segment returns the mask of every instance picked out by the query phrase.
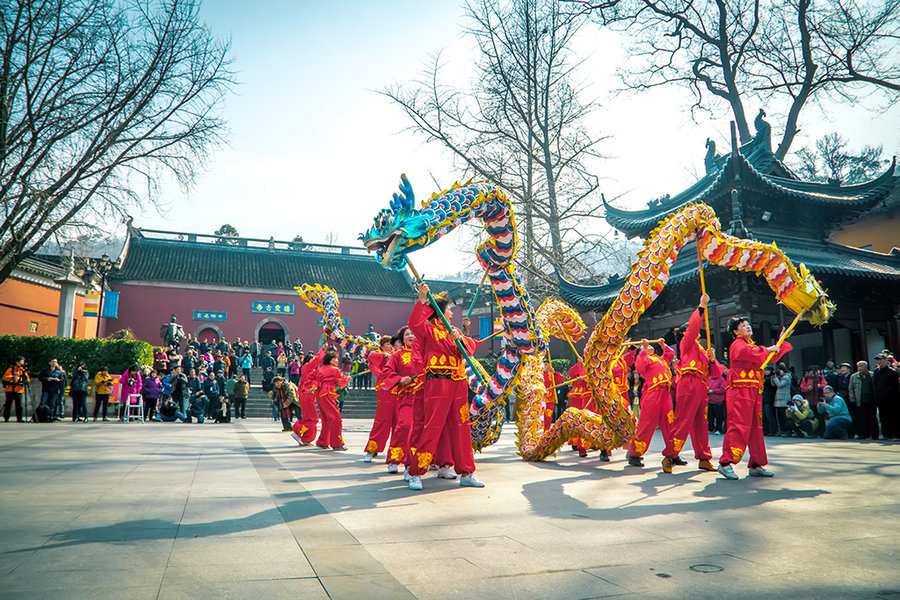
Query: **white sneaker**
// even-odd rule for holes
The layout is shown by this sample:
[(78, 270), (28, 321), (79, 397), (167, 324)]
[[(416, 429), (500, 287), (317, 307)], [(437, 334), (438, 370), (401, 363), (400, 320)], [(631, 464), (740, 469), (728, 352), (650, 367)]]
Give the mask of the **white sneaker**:
[(301, 437), (295, 432), (291, 432), (291, 437), (297, 441), (298, 445), (303, 446), (304, 444), (301, 439)]
[(730, 464), (725, 464), (719, 463), (717, 471), (727, 479), (732, 480), (737, 480), (738, 478)]
[(411, 476), (410, 477), (409, 471), (409, 467), (406, 467), (404, 472), (404, 476), (403, 477), (405, 481), (409, 481)]
[(761, 466), (756, 467), (749, 470), (748, 475), (754, 477), (773, 477), (774, 473), (765, 469), (765, 468)]
[(423, 489), (422, 485), (421, 476), (410, 476), (409, 479), (408, 488), (411, 490), (421, 490)]
[(474, 472), (466, 475), (461, 475), (459, 483), (460, 487), (472, 487), (481, 488), (485, 486), (485, 484), (475, 477)]
[(457, 475), (451, 467), (442, 466), (438, 468), (437, 478), (450, 479), (456, 479)]
[(370, 463), (371, 462), (373, 458), (373, 454), (367, 452), (362, 460), (362, 461), (366, 463)]
[(393, 464), (388, 464), (388, 473), (393, 474), (394, 474), (398, 473), (398, 469), (397, 465), (392, 463)]

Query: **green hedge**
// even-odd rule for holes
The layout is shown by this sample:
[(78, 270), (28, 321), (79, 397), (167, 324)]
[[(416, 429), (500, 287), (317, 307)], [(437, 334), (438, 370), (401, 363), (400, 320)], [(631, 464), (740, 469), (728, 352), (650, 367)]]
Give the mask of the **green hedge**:
[(76, 339), (48, 336), (0, 336), (0, 365), (4, 371), (20, 355), (25, 357), (33, 378), (42, 370), (52, 358), (56, 358), (64, 369), (70, 373), (77, 362), (84, 362), (92, 376), (103, 366), (107, 366), (113, 374), (122, 373), (133, 364), (146, 365), (153, 365), (154, 347), (145, 342), (134, 340)]

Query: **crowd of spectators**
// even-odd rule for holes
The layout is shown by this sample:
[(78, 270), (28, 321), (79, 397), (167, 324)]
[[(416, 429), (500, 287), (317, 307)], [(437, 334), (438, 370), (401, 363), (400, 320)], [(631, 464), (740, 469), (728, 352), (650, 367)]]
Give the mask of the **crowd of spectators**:
[(278, 374), (298, 383), (302, 356), (302, 345), (299, 338), (293, 343), (273, 342), (269, 344), (242, 341), (239, 337), (235, 342), (199, 340), (188, 337), (182, 346), (174, 344), (156, 351), (152, 365), (133, 365), (122, 374), (114, 374), (104, 365), (92, 377), (84, 363), (75, 364), (67, 373), (55, 358), (39, 372), (41, 391), (39, 398), (29, 398), (31, 379), (25, 357), (19, 357), (6, 371), (3, 378), (6, 399), (3, 411), (4, 420), (8, 422), (14, 410), (17, 421), (24, 422), (28, 399), (32, 406), (32, 420), (51, 421), (63, 419), (65, 409), (64, 395), (68, 392), (72, 399), (72, 422), (85, 422), (89, 420), (88, 397), (92, 387), (94, 398), (92, 420), (108, 422), (110, 399), (114, 388), (119, 385), (117, 419), (126, 420), (132, 412), (145, 419), (165, 421), (203, 422), (207, 420), (226, 422), (234, 418), (246, 418), (246, 405), (249, 394), (252, 367), (263, 368), (263, 386)]

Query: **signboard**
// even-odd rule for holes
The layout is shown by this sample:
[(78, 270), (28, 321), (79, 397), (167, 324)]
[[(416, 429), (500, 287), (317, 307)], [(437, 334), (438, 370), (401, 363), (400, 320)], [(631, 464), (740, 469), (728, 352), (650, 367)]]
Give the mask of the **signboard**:
[(204, 321), (223, 321), (227, 320), (227, 313), (220, 311), (201, 311), (193, 311), (193, 320)]
[(270, 314), (285, 314), (290, 315), (294, 314), (294, 303), (284, 303), (264, 302), (258, 301), (251, 304), (251, 312), (255, 313)]
[(100, 295), (98, 291), (92, 290), (85, 295), (83, 316), (96, 317), (99, 315), (99, 309)]
[(38, 329), (38, 322), (32, 321), (31, 321), (28, 329), (30, 333), (36, 333)]
[(119, 292), (108, 291), (103, 293), (102, 318), (117, 318), (118, 312)]

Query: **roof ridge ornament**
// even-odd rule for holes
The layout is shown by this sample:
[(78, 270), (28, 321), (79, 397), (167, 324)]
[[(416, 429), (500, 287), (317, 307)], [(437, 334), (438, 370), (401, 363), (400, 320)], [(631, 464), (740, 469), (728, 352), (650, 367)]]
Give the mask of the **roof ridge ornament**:
[(732, 219), (730, 225), (729, 234), (736, 237), (742, 237), (748, 239), (754, 239), (753, 237), (742, 221), (742, 207), (739, 190), (737, 189), (731, 189), (731, 197)]
[(764, 109), (760, 108), (758, 113), (754, 120), (754, 125), (757, 132), (754, 139), (762, 141), (762, 146), (771, 154), (771, 125), (762, 118), (766, 116), (766, 113)]
[(717, 161), (716, 145), (715, 141), (708, 137), (705, 144), (707, 151), (704, 160), (705, 169), (707, 175), (718, 170)]

